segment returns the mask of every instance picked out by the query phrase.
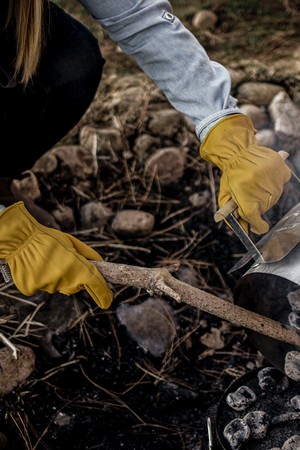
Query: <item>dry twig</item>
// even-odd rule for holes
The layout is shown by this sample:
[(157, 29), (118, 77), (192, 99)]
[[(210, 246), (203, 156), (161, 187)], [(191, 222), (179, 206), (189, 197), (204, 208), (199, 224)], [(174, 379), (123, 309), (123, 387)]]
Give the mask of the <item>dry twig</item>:
[(165, 268), (147, 268), (121, 264), (93, 261), (94, 264), (109, 283), (116, 284), (120, 284), (144, 289), (151, 295), (166, 295), (174, 299), (178, 302), (183, 302), (221, 318), (226, 320), (238, 326), (244, 327), (278, 340), (300, 347), (300, 337), (294, 330), (285, 328), (282, 324), (274, 320), (233, 304), (205, 291), (198, 289), (178, 280), (171, 275), (171, 272), (177, 271), (180, 266), (176, 265)]

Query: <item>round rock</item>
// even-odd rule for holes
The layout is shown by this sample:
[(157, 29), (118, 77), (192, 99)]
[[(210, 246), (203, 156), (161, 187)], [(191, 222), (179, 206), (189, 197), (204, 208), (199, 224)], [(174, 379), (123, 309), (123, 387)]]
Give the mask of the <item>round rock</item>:
[(284, 442), (283, 447), (282, 445), (282, 450), (296, 450), (300, 448), (300, 435), (294, 435)]
[(176, 147), (167, 147), (157, 150), (146, 162), (145, 169), (146, 175), (151, 176), (157, 176), (159, 182), (163, 185), (169, 185), (175, 183), (177, 183), (184, 173), (185, 163), (186, 159), (185, 155), (182, 150)]
[(113, 220), (111, 225), (113, 230), (116, 234), (121, 235), (125, 237), (135, 237), (146, 236), (152, 232), (155, 222), (155, 217), (150, 213), (144, 211), (132, 210), (124, 210), (117, 213)]
[(197, 12), (196, 12), (192, 20), (192, 24), (195, 29), (204, 30), (210, 30), (214, 28), (215, 27), (218, 20), (218, 16), (212, 11), (208, 10), (202, 10)]
[(252, 120), (253, 124), (256, 129), (260, 129), (264, 127), (270, 123), (271, 122), (267, 113), (264, 107), (251, 104), (244, 104), (240, 106), (240, 110), (245, 114), (249, 116)]
[(244, 102), (247, 103), (252, 103), (256, 105), (268, 105), (272, 100), (276, 94), (281, 91), (285, 91), (283, 87), (275, 84), (263, 82), (245, 82), (240, 85), (238, 89), (237, 97), (238, 97), (240, 103)]
[(171, 109), (162, 109), (162, 110), (151, 112), (148, 127), (153, 135), (160, 136), (167, 138), (173, 138), (181, 129), (183, 125), (183, 116), (178, 111)]
[(91, 151), (101, 152), (101, 154), (114, 152), (119, 153), (125, 147), (121, 132), (114, 128), (97, 128), (86, 125), (81, 128), (79, 137), (80, 141), (80, 145)]
[(82, 206), (80, 210), (80, 214), (81, 224), (83, 228), (100, 228), (104, 226), (112, 216), (112, 210), (104, 205), (98, 201), (91, 201)]
[(28, 347), (17, 345), (18, 355), (17, 359), (13, 357), (12, 350), (7, 347), (0, 349), (0, 368), (1, 372), (0, 395), (1, 397), (6, 395), (10, 393), (14, 389), (22, 383), (30, 376), (33, 371), (35, 367), (35, 355), (32, 349)]
[(275, 145), (276, 140), (276, 136), (274, 131), (271, 129), (261, 129), (256, 133), (255, 137), (259, 145), (271, 148)]

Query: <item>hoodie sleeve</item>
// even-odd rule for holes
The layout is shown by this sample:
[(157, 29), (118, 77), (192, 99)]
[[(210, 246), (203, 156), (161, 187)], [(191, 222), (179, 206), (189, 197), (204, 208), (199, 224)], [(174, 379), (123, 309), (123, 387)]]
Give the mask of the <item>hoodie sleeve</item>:
[(241, 112), (237, 107), (237, 100), (230, 95), (231, 85), (230, 75), (226, 68), (220, 64), (210, 60), (204, 49), (196, 38), (174, 14), (171, 4), (165, 0), (78, 0), (109, 34), (110, 38), (118, 44), (126, 54), (132, 56), (143, 71), (163, 92), (174, 108), (188, 117), (195, 126), (195, 131), (199, 141), (203, 140), (207, 131), (220, 119), (227, 115)]

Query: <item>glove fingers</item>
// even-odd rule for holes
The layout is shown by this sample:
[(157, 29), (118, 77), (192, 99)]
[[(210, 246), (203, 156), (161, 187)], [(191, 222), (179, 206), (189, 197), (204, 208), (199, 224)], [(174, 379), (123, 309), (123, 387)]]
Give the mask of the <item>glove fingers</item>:
[[(102, 307), (108, 307), (112, 300), (112, 293), (106, 281), (94, 265), (78, 252), (74, 252), (69, 242), (64, 242), (64, 246), (54, 248), (51, 242), (38, 239), (36, 235), (36, 241), (31, 240), (31, 246), (23, 249), (18, 253), (7, 259), (15, 284), (20, 291), (27, 296), (31, 296), (38, 290), (54, 293), (58, 291), (66, 295), (70, 295), (76, 293), (85, 287), (97, 304)], [(85, 253), (92, 258), (96, 259), (92, 252)], [(70, 250), (66, 252), (67, 243)], [(69, 236), (62, 238), (68, 241)], [(27, 268), (21, 271), (20, 267)], [(37, 262), (37, 254), (39, 258)]]
[[(221, 191), (220, 189), (220, 193), (218, 199), (218, 203), (220, 207), (220, 208), (226, 204), (230, 199), (231, 201), (231, 196), (223, 190)], [(240, 224), (244, 230), (248, 235), (249, 232), (249, 226), (248, 222), (244, 220), (237, 214), (237, 219)], [(225, 220), (226, 223), (231, 230), (234, 231), (228, 222), (228, 221)]]
[(68, 234), (69, 235), (66, 235), (74, 248), (78, 254), (82, 255), (85, 258), (89, 260), (103, 261), (103, 259), (100, 255), (100, 254), (83, 242), (73, 236)]
[(247, 216), (242, 210), (238, 209), (241, 219), (247, 222), (250, 226), (251, 231), (254, 233), (259, 234), (263, 234), (269, 231), (269, 224), (262, 218), (260, 213), (259, 212), (259, 206), (256, 206), (256, 208), (252, 207), (251, 211), (247, 211)]
[[(226, 181), (224, 177), (221, 178), (220, 187), (220, 192), (218, 198), (218, 203), (220, 207), (224, 206), (227, 203), (232, 199), (234, 200), (237, 205), (238, 205), (236, 199), (232, 197), (228, 190)], [(238, 207), (237, 214), (235, 215), (238, 221), (246, 233), (249, 234), (249, 226), (250, 222), (242, 212), (240, 207)], [(228, 226), (232, 229), (232, 228), (227, 221), (225, 221)]]
[(42, 225), (37, 222), (20, 202), (5, 210), (1, 216), (1, 255), (8, 263), (16, 286), (23, 294), (29, 296), (34, 294), (39, 290), (53, 293), (58, 291), (68, 295), (74, 294), (85, 288), (100, 307), (107, 308), (111, 303), (113, 294), (105, 280), (97, 269), (89, 260), (102, 261), (101, 255), (87, 245), (71, 235)]
[[(30, 241), (30, 245), (21, 247), (19, 251), (6, 258), (7, 264), (9, 265), (14, 282), (16, 286), (24, 295), (31, 296), (39, 290), (45, 291), (49, 293), (57, 292), (60, 281), (65, 279), (67, 273), (73, 266), (73, 261), (68, 258), (68, 255), (60, 253), (58, 248), (56, 253), (52, 243), (47, 240), (40, 239), (39, 233)], [(76, 266), (73, 270), (76, 271)]]
[(264, 234), (268, 232), (269, 230), (269, 223), (260, 217), (259, 217), (254, 221), (253, 219), (252, 222), (250, 224), (250, 228), (253, 233), (258, 234)]
[(103, 260), (100, 254), (86, 244), (70, 234), (55, 229), (51, 229), (38, 224), (38, 227), (43, 235), (47, 235), (50, 239), (56, 240), (59, 246), (63, 246), (66, 250), (70, 251), (74, 251), (87, 259), (101, 261)]

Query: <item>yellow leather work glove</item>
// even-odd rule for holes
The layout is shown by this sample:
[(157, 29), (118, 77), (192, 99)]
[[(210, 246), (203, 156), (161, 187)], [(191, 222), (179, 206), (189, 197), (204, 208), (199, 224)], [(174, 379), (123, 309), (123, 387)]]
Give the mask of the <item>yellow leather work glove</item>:
[(33, 218), (25, 207), (23, 202), (17, 202), (0, 213), (0, 258), (4, 258), (10, 269), (15, 286), (25, 295), (31, 296), (39, 290), (54, 293), (58, 291), (67, 295), (74, 294), (85, 288), (100, 308), (108, 308), (112, 301), (113, 295), (106, 281), (92, 263), (87, 259), (101, 261), (101, 256), (94, 250), (76, 238), (66, 233), (42, 225)]
[(218, 201), (220, 208), (232, 198), (238, 206), (238, 213), (241, 219), (241, 224), (245, 227), (244, 221), (249, 225), (252, 232), (259, 234), (266, 233), (269, 229), (269, 224), (260, 216), (277, 203), (282, 193), (284, 184), (289, 181), (291, 174), (290, 170), (280, 155), (275, 151), (257, 144), (255, 137), (255, 131), (251, 120), (247, 115), (237, 114), (226, 117), (217, 123), (207, 134), (200, 148), (200, 154), (203, 159), (215, 164), (222, 171)]

